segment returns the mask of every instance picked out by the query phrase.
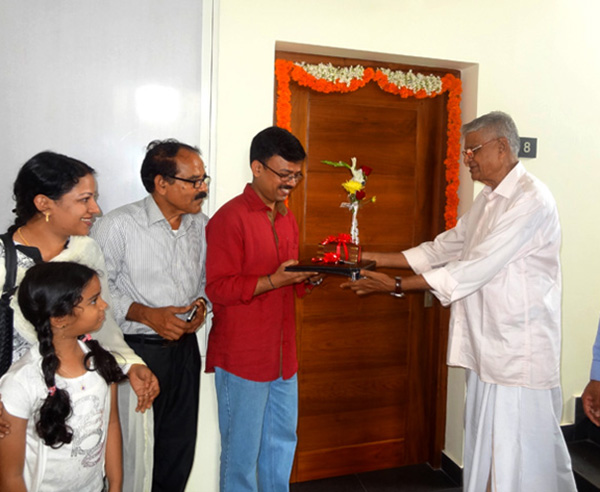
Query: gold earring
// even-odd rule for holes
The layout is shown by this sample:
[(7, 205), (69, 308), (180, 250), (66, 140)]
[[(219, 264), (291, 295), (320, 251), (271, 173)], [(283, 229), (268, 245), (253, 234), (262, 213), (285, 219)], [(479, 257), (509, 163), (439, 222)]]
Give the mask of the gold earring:
[(49, 217), (50, 215), (47, 211), (45, 214), (45, 222), (48, 223), (49, 221)]

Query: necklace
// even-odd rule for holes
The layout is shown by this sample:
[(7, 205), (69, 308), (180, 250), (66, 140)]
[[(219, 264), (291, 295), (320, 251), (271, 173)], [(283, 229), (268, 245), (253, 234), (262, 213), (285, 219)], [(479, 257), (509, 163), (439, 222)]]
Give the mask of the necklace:
[[(74, 376), (66, 371), (65, 372), (64, 368), (59, 371), (64, 375), (60, 375), (65, 379), (69, 379), (71, 381), (78, 379), (83, 378), (87, 371), (82, 374), (79, 376)], [(81, 381), (78, 383), (82, 392), (83, 391), (87, 388), (85, 388), (85, 384)]]
[(31, 246), (28, 242), (24, 237), (22, 233), (22, 227), (24, 226), (22, 226), (17, 229), (17, 233), (18, 235), (26, 246)]

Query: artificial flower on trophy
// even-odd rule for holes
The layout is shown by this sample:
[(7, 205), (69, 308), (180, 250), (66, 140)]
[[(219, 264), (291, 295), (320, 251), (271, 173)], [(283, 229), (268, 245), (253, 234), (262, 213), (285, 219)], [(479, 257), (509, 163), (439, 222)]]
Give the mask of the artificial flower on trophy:
[(348, 194), (348, 201), (340, 204), (341, 207), (350, 209), (352, 216), (350, 232), (351, 242), (357, 245), (359, 244), (359, 233), (357, 216), (359, 209), (368, 204), (377, 201), (375, 196), (367, 198), (365, 189), (368, 177), (373, 170), (367, 166), (357, 166), (357, 158), (351, 157), (351, 164), (341, 161), (336, 162), (332, 161), (323, 160), (322, 163), (335, 167), (347, 168), (350, 172), (352, 177), (341, 185)]

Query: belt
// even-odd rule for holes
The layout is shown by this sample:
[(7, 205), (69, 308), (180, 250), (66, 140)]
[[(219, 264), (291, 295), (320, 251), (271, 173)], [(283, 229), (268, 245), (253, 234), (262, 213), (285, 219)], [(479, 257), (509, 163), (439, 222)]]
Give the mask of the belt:
[(124, 334), (124, 338), (126, 342), (140, 343), (144, 344), (153, 345), (166, 345), (171, 343), (175, 343), (178, 341), (172, 340), (168, 340), (164, 338), (159, 335), (151, 334), (146, 335), (142, 334)]

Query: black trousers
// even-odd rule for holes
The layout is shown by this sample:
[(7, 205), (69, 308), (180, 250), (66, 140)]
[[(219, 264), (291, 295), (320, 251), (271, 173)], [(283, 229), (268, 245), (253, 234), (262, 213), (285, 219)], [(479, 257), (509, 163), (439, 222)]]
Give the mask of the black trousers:
[(130, 346), (146, 363), (156, 376), (160, 384), (160, 394), (153, 403), (154, 417), (154, 435), (155, 439), (152, 492), (183, 492), (190, 474), (193, 463), (197, 432), (197, 421), (199, 405), (199, 396), (201, 361), (196, 334), (187, 334), (177, 341), (169, 341), (161, 339), (157, 336), (125, 335), (125, 339)]

